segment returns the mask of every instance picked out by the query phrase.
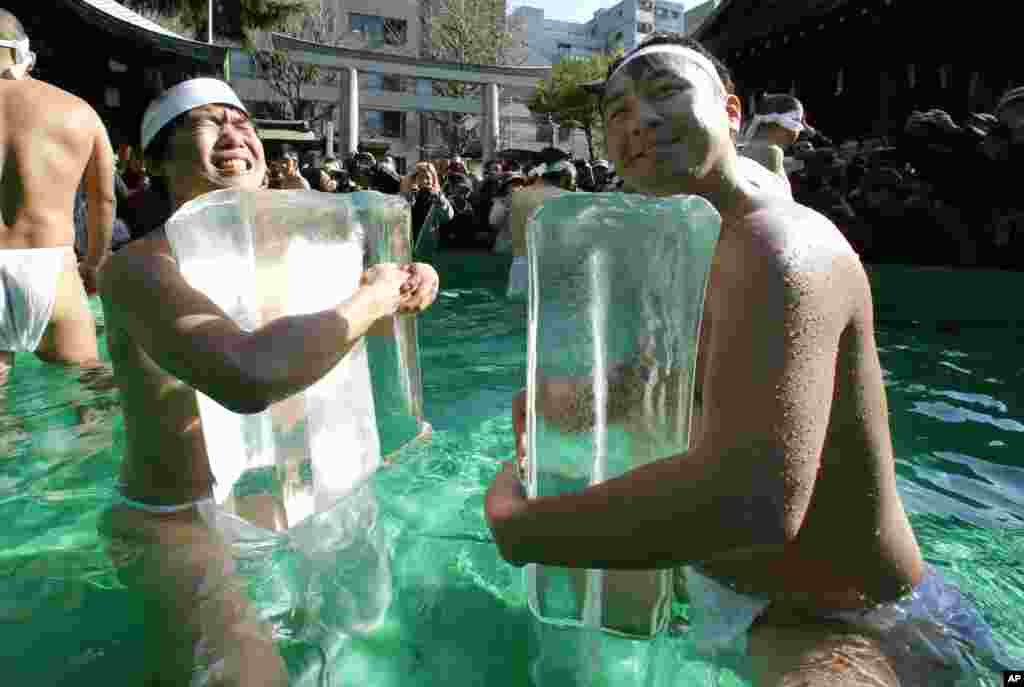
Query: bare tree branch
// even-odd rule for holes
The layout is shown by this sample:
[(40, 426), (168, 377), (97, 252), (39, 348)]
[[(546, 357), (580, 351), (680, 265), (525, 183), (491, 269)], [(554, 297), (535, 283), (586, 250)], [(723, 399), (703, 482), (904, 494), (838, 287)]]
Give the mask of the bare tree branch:
[[(436, 60), (464, 64), (495, 65), (521, 64), (524, 59), (517, 55), (517, 49), (523, 46), (514, 39), (503, 0), (437, 0), (427, 3), (421, 16), (425, 56)], [(479, 128), (466, 126), (469, 113), (426, 113), (426, 120), (436, 128), (452, 156), (461, 156), (471, 144), (479, 140)], [(433, 88), (434, 95), (453, 98), (465, 98), (479, 95), (482, 87), (478, 84), (434, 81)]]

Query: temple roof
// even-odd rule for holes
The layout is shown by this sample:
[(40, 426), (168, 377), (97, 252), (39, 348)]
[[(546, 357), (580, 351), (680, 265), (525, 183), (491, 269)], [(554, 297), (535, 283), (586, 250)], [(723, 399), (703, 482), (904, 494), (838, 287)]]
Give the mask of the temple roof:
[(161, 50), (189, 57), (210, 63), (223, 63), (226, 47), (207, 44), (184, 37), (172, 32), (131, 10), (115, 0), (60, 0), (61, 4), (71, 9), (89, 23), (117, 35), (132, 38), (148, 44)]
[(825, 15), (847, 4), (850, 0), (802, 0), (798, 2), (791, 0), (723, 0), (719, 5), (695, 32), (694, 37), (712, 50), (718, 52), (734, 50), (747, 41), (762, 36), (779, 32), (813, 18)]

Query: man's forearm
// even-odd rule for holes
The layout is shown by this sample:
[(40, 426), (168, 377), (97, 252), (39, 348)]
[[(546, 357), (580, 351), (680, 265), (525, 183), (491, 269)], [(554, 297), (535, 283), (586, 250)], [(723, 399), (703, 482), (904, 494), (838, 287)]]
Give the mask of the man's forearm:
[(116, 206), (113, 197), (105, 199), (90, 199), (88, 207), (88, 243), (86, 255), (84, 260), (86, 264), (94, 267), (98, 266), (109, 252), (112, 240)]
[(707, 560), (725, 551), (779, 546), (784, 543), (781, 507), (781, 479), (769, 473), (770, 460), (743, 479), (740, 470), (727, 470), (730, 460), (698, 450), (652, 463), (578, 493), (529, 500), (507, 529), (502, 554), (509, 560), (564, 567), (604, 569), (649, 569), (670, 567)]
[(307, 315), (281, 317), (253, 332), (239, 348), (239, 366), (247, 372), (248, 383), (257, 387), (259, 397), (270, 403), (286, 398), (312, 385), (337, 365), (344, 357), (379, 321), (388, 320), (370, 289), (363, 287), (352, 297), (333, 309)]

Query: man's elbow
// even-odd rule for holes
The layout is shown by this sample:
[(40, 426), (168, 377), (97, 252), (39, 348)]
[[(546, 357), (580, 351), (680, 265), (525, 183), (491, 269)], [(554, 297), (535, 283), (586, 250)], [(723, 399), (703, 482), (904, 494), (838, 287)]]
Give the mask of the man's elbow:
[(275, 385), (267, 375), (253, 371), (261, 369), (247, 362), (244, 355), (236, 350), (222, 354), (220, 366), (220, 374), (211, 375), (201, 391), (216, 402), (232, 412), (243, 415), (258, 414), (268, 409), (277, 399), (274, 394)]

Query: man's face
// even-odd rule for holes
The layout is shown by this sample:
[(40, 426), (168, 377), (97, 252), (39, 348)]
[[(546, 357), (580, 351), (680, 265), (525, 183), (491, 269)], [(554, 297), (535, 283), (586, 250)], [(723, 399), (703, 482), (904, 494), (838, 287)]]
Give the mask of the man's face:
[(170, 139), (168, 159), (160, 164), (160, 173), (166, 178), (176, 199), (182, 203), (214, 190), (229, 188), (259, 189), (266, 172), (263, 147), (249, 118), (245, 113), (229, 106), (209, 105), (195, 108), (188, 113), (183, 123), (177, 127)]
[(428, 190), (432, 188), (432, 180), (429, 171), (424, 169), (418, 169), (413, 181), (413, 185), (420, 190)]
[(693, 182), (704, 179), (726, 154), (735, 154), (730, 131), (739, 129), (740, 107), (736, 96), (725, 96), (715, 78), (698, 63), (683, 55), (658, 51), (631, 60), (616, 72), (606, 85), (604, 101), (608, 147), (618, 173), (634, 188), (642, 192), (664, 196), (693, 190)]

